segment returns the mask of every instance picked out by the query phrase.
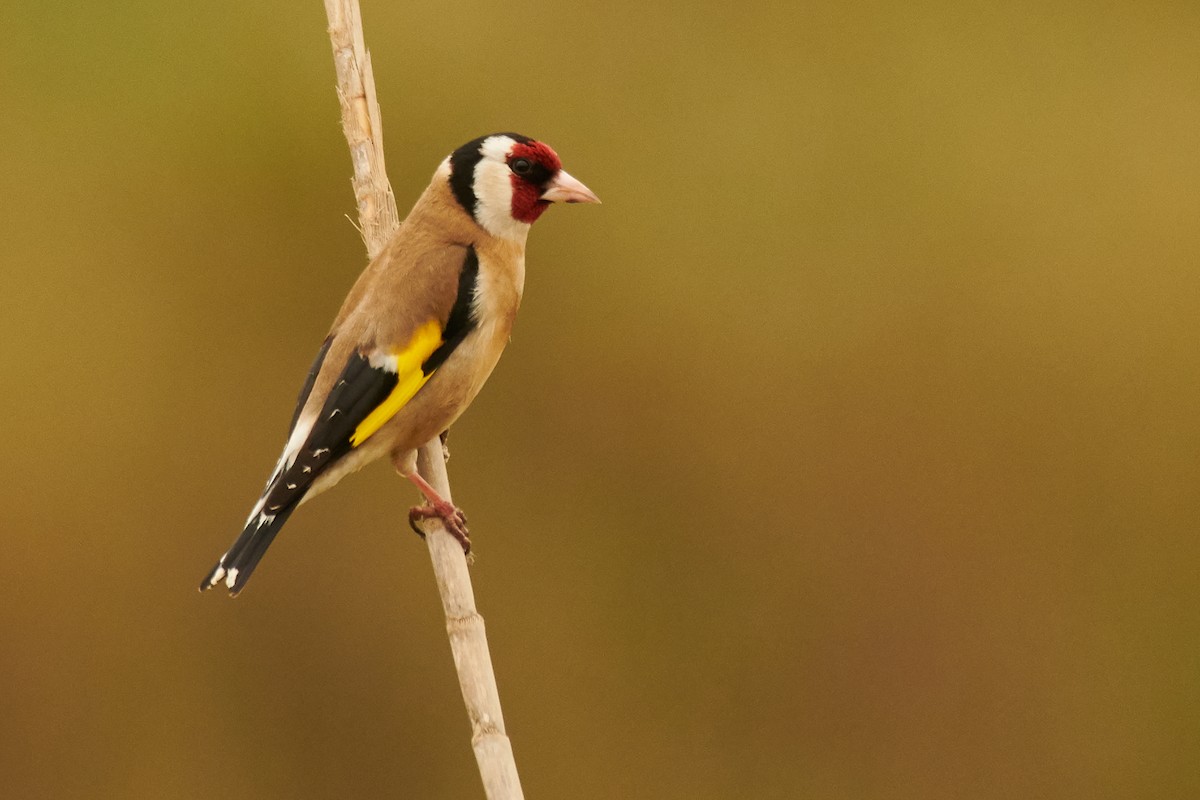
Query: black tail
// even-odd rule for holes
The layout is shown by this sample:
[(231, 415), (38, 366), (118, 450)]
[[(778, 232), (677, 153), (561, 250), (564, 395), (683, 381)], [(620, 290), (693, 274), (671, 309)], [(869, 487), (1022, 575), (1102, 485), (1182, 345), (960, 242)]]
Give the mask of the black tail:
[(260, 513), (254, 516), (235, 542), (200, 584), (200, 591), (204, 591), (224, 581), (231, 596), (236, 596), (243, 588), (274, 538), (294, 510), (297, 504), (292, 504), (271, 516)]

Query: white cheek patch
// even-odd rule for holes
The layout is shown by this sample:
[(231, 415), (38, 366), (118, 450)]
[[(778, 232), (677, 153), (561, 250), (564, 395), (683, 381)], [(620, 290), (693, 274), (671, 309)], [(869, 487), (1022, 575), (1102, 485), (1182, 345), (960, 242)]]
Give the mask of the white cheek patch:
[(513, 191), (511, 173), (506, 162), (507, 156), (515, 142), (508, 136), (494, 136), (487, 139), (481, 147), (482, 158), (475, 167), (473, 179), (473, 190), (477, 199), (475, 214), (477, 221), (492, 234), (498, 237), (524, 242), (531, 225), (515, 220), (512, 215)]
[(480, 147), (480, 151), (484, 158), (489, 158), (500, 162), (504, 162), (512, 148), (516, 144), (515, 140), (508, 136), (504, 135), (494, 135), (487, 138)]

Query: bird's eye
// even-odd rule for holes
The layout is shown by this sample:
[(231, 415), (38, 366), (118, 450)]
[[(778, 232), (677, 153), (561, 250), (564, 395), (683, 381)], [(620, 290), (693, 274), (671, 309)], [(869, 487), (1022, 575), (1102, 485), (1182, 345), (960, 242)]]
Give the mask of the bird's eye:
[(532, 163), (527, 159), (523, 158), (519, 158), (514, 160), (510, 163), (510, 167), (513, 172), (520, 176), (524, 176), (530, 174), (533, 168)]

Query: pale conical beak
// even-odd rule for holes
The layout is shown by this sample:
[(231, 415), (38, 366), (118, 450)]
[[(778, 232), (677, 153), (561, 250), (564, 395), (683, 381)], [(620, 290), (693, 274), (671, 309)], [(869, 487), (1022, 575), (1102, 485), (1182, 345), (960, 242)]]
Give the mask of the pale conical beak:
[(581, 182), (565, 171), (560, 169), (541, 196), (542, 200), (553, 202), (578, 203), (601, 203), (600, 199)]

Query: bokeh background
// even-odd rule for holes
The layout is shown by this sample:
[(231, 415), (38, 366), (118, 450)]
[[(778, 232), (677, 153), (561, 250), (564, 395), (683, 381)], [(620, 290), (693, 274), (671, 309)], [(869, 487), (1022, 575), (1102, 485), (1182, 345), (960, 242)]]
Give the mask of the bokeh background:
[[(1200, 796), (1200, 376), (1200, 8), (1192, 3), (819, 3), (393, 4), (367, 1), (364, 13), (382, 104), (390, 171), (401, 207), (410, 205), (448, 150), (485, 131), (516, 130), (548, 140), (605, 205), (552, 209), (531, 235), (526, 301), (513, 343), (486, 390), (452, 435), (454, 497), (470, 512), (479, 557), (473, 571), (522, 778), (530, 798), (1192, 798)], [(0, 172), (3, 176), (0, 431), (0, 781), (11, 798), (467, 798), (481, 795), (428, 558), (403, 515), (416, 496), (383, 465), (365, 471), (296, 514), (242, 598), (197, 594), (194, 586), (235, 535), (281, 447), (296, 391), (342, 297), (362, 265), (321, 3), (171, 3), (12, 4), (0, 29)]]

